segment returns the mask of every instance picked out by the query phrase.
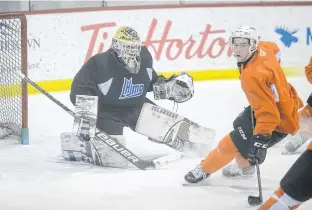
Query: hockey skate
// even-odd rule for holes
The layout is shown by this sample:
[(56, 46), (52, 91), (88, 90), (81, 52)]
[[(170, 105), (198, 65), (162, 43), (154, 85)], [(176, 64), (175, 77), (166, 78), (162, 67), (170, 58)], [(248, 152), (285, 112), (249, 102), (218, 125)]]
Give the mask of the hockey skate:
[(251, 166), (243, 168), (238, 167), (237, 163), (235, 163), (227, 166), (222, 169), (222, 175), (226, 177), (231, 177), (248, 176), (252, 176), (255, 172), (255, 167), (253, 166)]
[(199, 164), (198, 166), (186, 174), (184, 178), (188, 183), (192, 183), (193, 184), (198, 183), (204, 180), (210, 176), (210, 174), (209, 174), (204, 171), (203, 170)]

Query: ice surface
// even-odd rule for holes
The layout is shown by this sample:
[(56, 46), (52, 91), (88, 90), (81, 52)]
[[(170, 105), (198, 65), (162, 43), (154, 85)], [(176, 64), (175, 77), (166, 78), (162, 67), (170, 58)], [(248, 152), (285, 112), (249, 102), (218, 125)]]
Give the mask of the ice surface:
[[(203, 186), (182, 186), (184, 175), (202, 160), (198, 158), (186, 158), (171, 164), (158, 171), (141, 171), (134, 168), (126, 170), (94, 167), (86, 164), (66, 162), (60, 157), (60, 133), (71, 131), (73, 118), (43, 95), (35, 95), (29, 97), (29, 111), (30, 145), (24, 146), (7, 141), (0, 144), (0, 210), (53, 210), (57, 209), (90, 210), (125, 210), (201, 210), (216, 209), (221, 210), (252, 209), (256, 208), (248, 206), (247, 199), (248, 195), (258, 195), (256, 177), (242, 179), (226, 179), (218, 172), (205, 181)], [(195, 94), (192, 100), (179, 106), (178, 113), (186, 116), (199, 123), (217, 130), (216, 144), (221, 137), (231, 130), (233, 119), (248, 105), (238, 81), (215, 81), (211, 82), (195, 82)], [(261, 168), (264, 199), (268, 198), (278, 185), (280, 180), (291, 165), (299, 155), (281, 156), (282, 146), (269, 149), (267, 159)], [(145, 157), (170, 153), (174, 151), (166, 146), (150, 142), (144, 137), (125, 128), (129, 148), (139, 155)], [(305, 100), (311, 92), (311, 88), (304, 78), (289, 80), (297, 89), (301, 97)], [(68, 92), (52, 94), (58, 99), (73, 109), (69, 99)], [(156, 101), (160, 105), (170, 109), (174, 105), (167, 101)], [(312, 203), (308, 202), (299, 209), (312, 209)], [(150, 93), (149, 98), (153, 99)]]

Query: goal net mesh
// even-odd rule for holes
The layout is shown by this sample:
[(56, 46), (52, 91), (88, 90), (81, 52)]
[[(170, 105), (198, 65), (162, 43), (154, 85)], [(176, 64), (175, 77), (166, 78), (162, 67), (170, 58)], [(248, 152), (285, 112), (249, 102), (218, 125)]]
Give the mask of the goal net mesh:
[(19, 140), (22, 144), (28, 137), (27, 112), (27, 84), (19, 78), (13, 71), (20, 71), (26, 75), (27, 75), (27, 41), (26, 20), (25, 16), (11, 14), (13, 15), (0, 15), (0, 139), (14, 138)]

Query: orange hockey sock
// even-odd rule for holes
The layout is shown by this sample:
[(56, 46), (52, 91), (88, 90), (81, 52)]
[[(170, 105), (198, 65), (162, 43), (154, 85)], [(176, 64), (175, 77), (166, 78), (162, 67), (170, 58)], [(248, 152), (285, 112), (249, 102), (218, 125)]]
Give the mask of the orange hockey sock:
[(229, 134), (228, 134), (219, 142), (217, 148), (213, 149), (203, 161), (202, 160), (201, 166), (202, 168), (205, 172), (210, 174), (215, 172), (219, 170), (225, 166), (232, 161), (235, 156), (236, 156), (238, 152), (236, 147), (233, 142)]

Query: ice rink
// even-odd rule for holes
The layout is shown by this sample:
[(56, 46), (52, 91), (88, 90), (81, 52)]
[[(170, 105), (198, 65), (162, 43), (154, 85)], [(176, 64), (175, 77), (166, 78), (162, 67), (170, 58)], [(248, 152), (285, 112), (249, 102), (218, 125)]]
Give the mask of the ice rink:
[[(248, 178), (232, 179), (225, 178), (218, 172), (205, 181), (202, 186), (182, 186), (184, 175), (202, 161), (198, 158), (185, 158), (168, 165), (160, 170), (148, 171), (141, 171), (135, 168), (127, 169), (120, 169), (102, 168), (82, 163), (64, 162), (61, 157), (60, 142), (60, 133), (71, 131), (73, 118), (43, 95), (31, 95), (29, 99), (29, 113), (30, 145), (24, 146), (6, 141), (1, 142), (0, 149), (0, 210), (7, 210), (149, 210), (230, 210), (257, 209), (248, 205), (247, 200), (248, 195), (258, 195), (256, 176)], [(217, 129), (217, 135), (213, 144), (216, 145), (220, 138), (232, 129), (232, 122), (247, 104), (244, 94), (241, 90), (239, 80), (229, 81), (195, 82), (195, 98), (179, 106), (178, 113), (185, 116), (205, 126)], [(261, 166), (261, 170), (264, 199), (268, 198), (279, 185), (279, 181), (299, 155), (282, 156), (283, 146), (269, 149), (266, 161)], [(125, 129), (129, 149), (142, 157), (146, 157), (175, 152), (167, 146), (149, 142), (146, 137), (133, 133), (130, 129)], [(289, 80), (297, 89), (302, 98), (305, 102), (312, 89), (304, 77)], [(72, 108), (69, 99), (68, 92), (52, 94), (60, 101)], [(172, 110), (173, 103), (166, 101), (156, 101), (160, 105)], [(312, 209), (312, 202), (308, 202), (298, 209)], [(152, 94), (148, 94), (149, 98), (153, 99)]]

